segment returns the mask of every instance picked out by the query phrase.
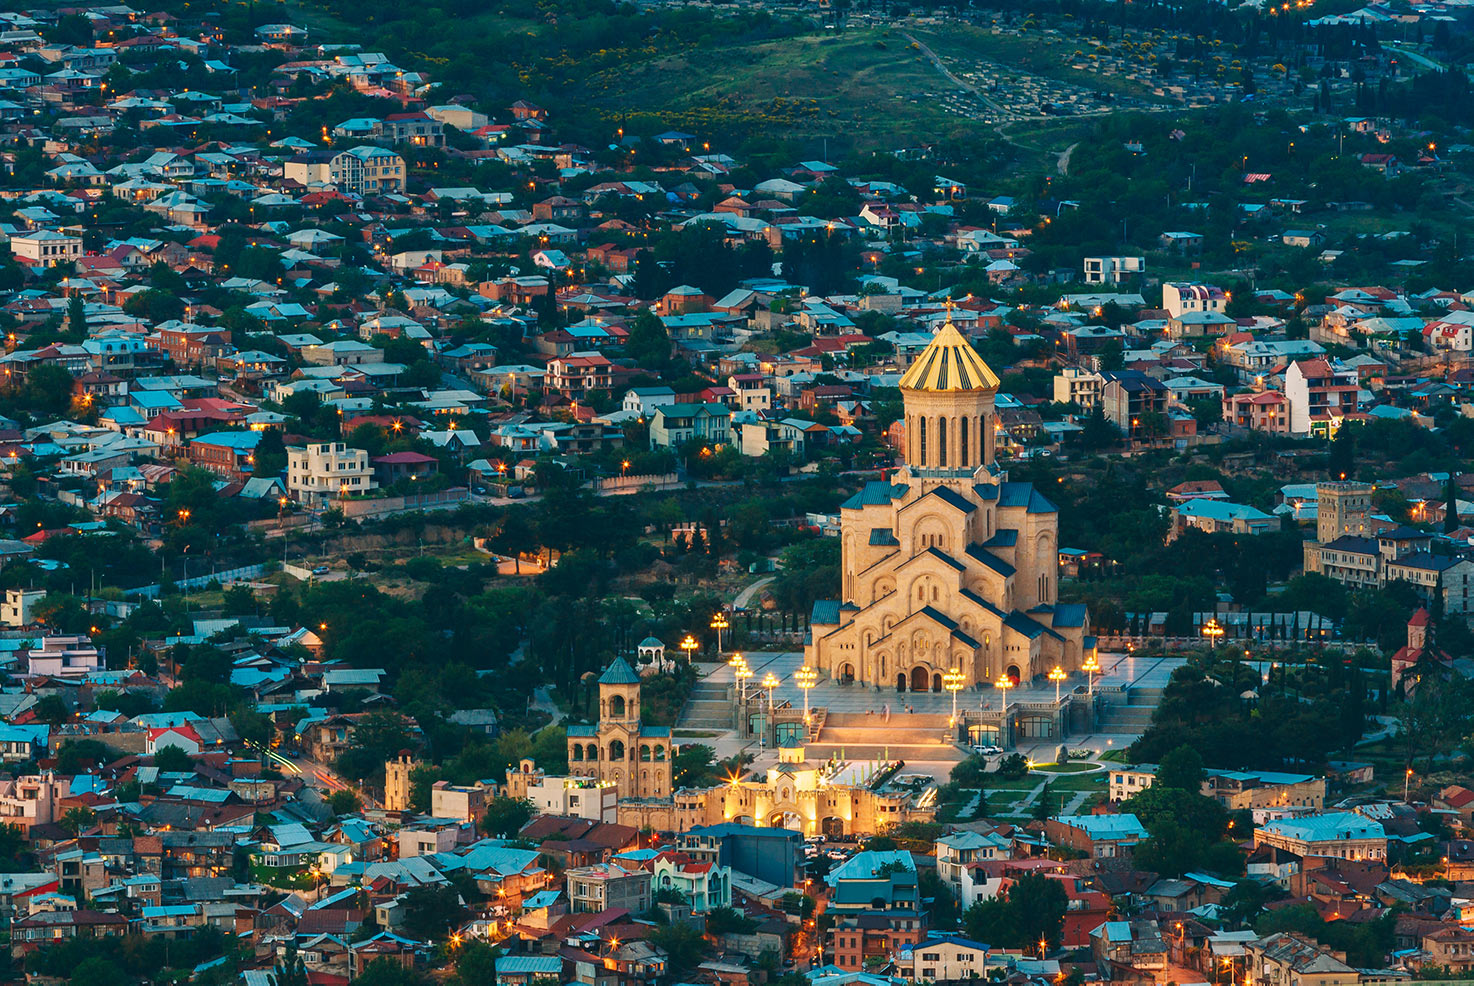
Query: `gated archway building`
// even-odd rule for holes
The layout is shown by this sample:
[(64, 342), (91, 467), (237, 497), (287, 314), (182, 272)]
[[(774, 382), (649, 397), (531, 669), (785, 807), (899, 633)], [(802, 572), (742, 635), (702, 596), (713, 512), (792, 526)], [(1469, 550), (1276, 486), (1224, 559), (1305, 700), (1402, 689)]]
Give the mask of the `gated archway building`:
[(842, 601), (820, 601), (814, 610), (805, 662), (841, 681), (851, 680), (898, 690), (942, 691), (942, 674), (955, 667), (963, 673), (965, 686), (991, 682), (1002, 674), (1026, 681), (1058, 665), (1075, 672), (1095, 647), (1084, 605), (1057, 603), (1058, 519), (1056, 506), (1029, 483), (1011, 482), (995, 458), (997, 377), (949, 320), (901, 380), (905, 430), (904, 465), (885, 482), (872, 482), (842, 506)]

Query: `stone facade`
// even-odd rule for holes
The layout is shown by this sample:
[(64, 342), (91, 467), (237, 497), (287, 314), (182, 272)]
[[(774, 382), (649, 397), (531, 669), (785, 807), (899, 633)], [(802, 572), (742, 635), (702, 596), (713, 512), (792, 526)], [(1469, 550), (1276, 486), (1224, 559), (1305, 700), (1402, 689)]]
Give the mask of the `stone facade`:
[(942, 691), (942, 675), (953, 667), (962, 671), (965, 686), (990, 683), (1001, 674), (1027, 681), (1057, 665), (1074, 672), (1095, 649), (1085, 606), (1057, 603), (1058, 519), (1056, 507), (1029, 483), (1011, 482), (994, 457), (997, 378), (950, 322), (945, 325), (900, 383), (905, 404), (905, 465), (886, 482), (872, 482), (842, 506), (842, 600), (816, 603), (805, 662), (834, 678), (904, 690)]
[(640, 680), (626, 661), (618, 657), (599, 680), (601, 721), (594, 725), (577, 725), (568, 727), (569, 773), (593, 779), (619, 790), (617, 817), (619, 824), (677, 832), (727, 822), (794, 829), (807, 834), (872, 834), (904, 821), (930, 821), (935, 811), (918, 806), (918, 796), (906, 790), (875, 790), (843, 769), (849, 765), (808, 760), (802, 745), (780, 749), (780, 762), (761, 780), (734, 780), (704, 789), (672, 790), (672, 759), (675, 753), (668, 728), (643, 725), (639, 722)]

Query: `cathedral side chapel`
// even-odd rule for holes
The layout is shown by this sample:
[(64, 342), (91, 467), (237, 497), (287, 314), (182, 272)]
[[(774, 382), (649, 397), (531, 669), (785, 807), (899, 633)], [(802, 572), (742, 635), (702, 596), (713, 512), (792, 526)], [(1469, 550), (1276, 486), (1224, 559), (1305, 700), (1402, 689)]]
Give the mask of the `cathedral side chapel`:
[(841, 506), (842, 600), (815, 603), (805, 662), (838, 680), (906, 691), (941, 691), (945, 672), (960, 669), (966, 687), (990, 683), (1003, 674), (1025, 683), (1057, 666), (1075, 672), (1096, 650), (1085, 605), (1057, 603), (1058, 515), (1056, 506), (1029, 483), (1011, 482), (995, 458), (997, 377), (949, 320), (901, 380), (905, 427), (905, 464), (886, 482), (872, 482)]

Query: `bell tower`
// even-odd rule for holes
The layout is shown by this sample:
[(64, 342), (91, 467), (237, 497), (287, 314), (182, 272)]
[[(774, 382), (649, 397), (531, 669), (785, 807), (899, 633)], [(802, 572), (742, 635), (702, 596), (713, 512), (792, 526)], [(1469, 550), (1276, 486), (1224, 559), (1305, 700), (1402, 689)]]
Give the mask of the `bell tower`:
[(600, 703), (600, 724), (621, 725), (638, 729), (640, 718), (640, 677), (623, 657), (617, 657), (609, 666), (598, 680)]

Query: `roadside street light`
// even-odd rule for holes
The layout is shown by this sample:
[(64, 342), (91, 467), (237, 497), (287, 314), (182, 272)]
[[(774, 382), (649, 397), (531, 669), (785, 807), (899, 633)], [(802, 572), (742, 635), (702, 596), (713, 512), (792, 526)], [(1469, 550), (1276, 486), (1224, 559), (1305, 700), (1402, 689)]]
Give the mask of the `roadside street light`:
[(724, 612), (720, 611), (713, 616), (709, 626), (717, 632), (717, 655), (719, 659), (722, 652), (722, 632), (727, 629), (730, 625)]
[(689, 632), (678, 645), (686, 654), (688, 665), (692, 662), (693, 654), (699, 647), (699, 643)]
[(958, 667), (954, 666), (943, 674), (943, 685), (946, 690), (951, 693), (952, 701), (952, 710), (950, 724), (955, 726), (957, 718), (957, 694), (964, 687), (965, 677)]
[(1404, 804), (1408, 802), (1410, 780), (1414, 773), (1413, 768), (1409, 767), (1405, 770), (1404, 789)]
[(1093, 679), (1094, 675), (1102, 670), (1096, 656), (1092, 654), (1082, 665), (1081, 669), (1088, 673), (1089, 679), (1089, 694), (1093, 699)]
[(794, 672), (794, 681), (803, 693), (804, 703), (804, 720), (806, 727), (810, 721), (809, 690), (813, 688), (817, 681), (817, 670), (805, 664)]
[(1061, 667), (1057, 665), (1048, 673), (1047, 678), (1055, 684), (1056, 694), (1055, 702), (1058, 704), (1060, 698), (1060, 687), (1062, 682), (1067, 679), (1068, 675)]
[(1212, 646), (1216, 647), (1221, 639), (1226, 633), (1225, 629), (1217, 622), (1216, 617), (1210, 617), (1209, 621), (1202, 627), (1202, 634), (1209, 639)]

